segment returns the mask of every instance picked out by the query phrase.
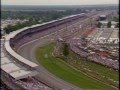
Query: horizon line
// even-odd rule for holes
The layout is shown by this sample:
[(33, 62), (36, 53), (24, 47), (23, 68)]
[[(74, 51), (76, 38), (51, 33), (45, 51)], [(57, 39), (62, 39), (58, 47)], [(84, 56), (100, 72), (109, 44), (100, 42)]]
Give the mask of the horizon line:
[[(54, 5), (46, 5), (48, 4), (44, 5), (40, 4), (42, 5), (31, 5), (33, 4), (29, 5), (24, 5), (18, 4), (20, 5), (16, 4), (18, 5), (13, 4), (9, 5), (11, 4), (1, 4), (1, 6), (80, 6), (76, 4), (77, 5), (67, 5), (69, 4), (63, 5), (65, 4), (61, 5), (63, 4), (59, 5), (60, 4), (56, 5), (52, 4)], [(117, 4), (83, 4), (85, 5), (81, 4), (81, 5), (85, 6), (90, 5), (119, 5), (119, 3)]]

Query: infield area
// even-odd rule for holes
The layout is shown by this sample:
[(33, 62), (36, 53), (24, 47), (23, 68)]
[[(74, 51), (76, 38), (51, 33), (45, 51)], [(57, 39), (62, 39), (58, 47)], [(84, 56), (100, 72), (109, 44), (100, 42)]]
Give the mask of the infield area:
[[(48, 45), (47, 45), (36, 49), (36, 57), (40, 64), (42, 65), (49, 71), (58, 77), (70, 83), (72, 83), (72, 84), (84, 89), (92, 89), (109, 90), (118, 90), (116, 89), (111, 86), (100, 81), (90, 77), (89, 75), (86, 75), (81, 72), (77, 70), (76, 70), (70, 66), (70, 64), (61, 59), (57, 58), (54, 57), (52, 53), (54, 49), (55, 45), (53, 43)], [(85, 65), (89, 65), (89, 67), (90, 69), (98, 72), (102, 75), (111, 77), (114, 80), (118, 80), (118, 72), (114, 70), (110, 70), (107, 68), (103, 66), (102, 67), (94, 63), (89, 62)], [(84, 66), (84, 62), (81, 61), (81, 64), (82, 62)], [(106, 80), (105, 82), (107, 82)]]

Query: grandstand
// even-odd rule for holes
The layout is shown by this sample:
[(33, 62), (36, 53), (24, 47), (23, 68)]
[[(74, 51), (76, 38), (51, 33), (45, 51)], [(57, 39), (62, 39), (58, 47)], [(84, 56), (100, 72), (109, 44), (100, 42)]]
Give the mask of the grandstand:
[[(8, 54), (5, 49), (4, 46), (4, 40), (1, 40), (2, 44), (1, 42), (1, 68), (2, 72), (1, 70), (2, 75), (4, 75), (4, 78), (7, 78), (13, 82), (11, 83), (14, 83), (24, 89), (28, 90), (32, 89), (33, 90), (40, 90), (38, 89), (47, 90), (51, 90), (49, 87), (41, 83), (41, 82), (34, 78), (34, 75), (35, 77), (38, 73), (33, 67), (33, 66), (36, 67), (33, 65), (31, 65), (31, 67), (27, 67), (27, 66), (21, 64), (23, 63), (18, 63), (20, 62), (16, 60), (9, 55)], [(28, 61), (28, 65), (30, 66), (31, 62), (30, 65)]]
[(118, 35), (118, 31), (119, 33), (118, 28), (113, 28), (115, 29), (111, 28), (100, 28), (102, 29), (98, 28), (97, 29), (93, 31), (93, 32), (88, 35), (87, 39), (89, 39), (90, 41), (90, 38), (92, 42), (93, 41), (98, 42), (102, 44), (103, 43), (110, 43), (108, 44), (116, 43), (116, 45), (119, 41)]
[(34, 75), (38, 73), (34, 70), (27, 68), (26, 70), (26, 67), (25, 67), (20, 64), (18, 64), (20, 63), (14, 60), (14, 59), (7, 55), (9, 54), (3, 49), (5, 49), (4, 46), (3, 40), (1, 40), (2, 43), (1, 44), (2, 48), (1, 46), (1, 70), (6, 73), (6, 76), (8, 74), (12, 77), (16, 79), (20, 79), (25, 78), (29, 76), (33, 76)]
[[(93, 62), (99, 63), (99, 64), (107, 66), (107, 67), (114, 68), (114, 69), (119, 70), (119, 63), (117, 59), (119, 55), (118, 55), (117, 48), (118, 46), (116, 44), (112, 44), (112, 48), (108, 46), (111, 46), (111, 44), (106, 42), (107, 43), (107, 45), (102, 43), (103, 45), (101, 45), (101, 43), (97, 43), (99, 40), (100, 42), (103, 41), (104, 39), (108, 39), (109, 42), (109, 40), (112, 36), (111, 36), (112, 34), (116, 34), (115, 36), (117, 37), (118, 34), (118, 31), (117, 31), (118, 29), (108, 29), (108, 28), (98, 29), (97, 27), (94, 31), (91, 31), (91, 29), (88, 30), (89, 30), (83, 33), (83, 36), (80, 37), (78, 38), (76, 37), (76, 38), (74, 38), (71, 40), (71, 42), (70, 42), (70, 48), (72, 51), (79, 55), (80, 57), (85, 58), (85, 60), (93, 61)], [(82, 39), (83, 36), (87, 36), (84, 39)], [(110, 56), (111, 51), (113, 52), (111, 55), (112, 55), (112, 56)], [(107, 49), (107, 46), (109, 48), (109, 50)], [(114, 56), (114, 58), (112, 56)], [(116, 60), (114, 60), (115, 58)], [(105, 45), (106, 45), (106, 48)], [(104, 47), (103, 46), (104, 45)], [(114, 37), (114, 36), (113, 36)], [(101, 41), (100, 40), (101, 40)], [(108, 45), (109, 44), (109, 45)]]

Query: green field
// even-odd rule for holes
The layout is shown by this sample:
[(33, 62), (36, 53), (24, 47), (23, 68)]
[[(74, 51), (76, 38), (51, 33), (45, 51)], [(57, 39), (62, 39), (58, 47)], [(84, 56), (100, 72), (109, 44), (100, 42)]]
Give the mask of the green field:
[[(77, 86), (81, 88), (88, 89), (93, 89), (108, 90), (116, 90), (111, 87), (107, 85), (103, 84), (103, 83), (93, 79), (85, 75), (81, 72), (79, 72), (76, 70), (70, 67), (67, 63), (62, 60), (58, 58), (55, 58), (52, 54), (55, 45), (53, 44), (49, 44), (49, 45), (39, 48), (36, 51), (36, 57), (37, 59), (40, 63), (41, 64), (49, 71), (60, 78)], [(98, 72), (100, 72), (106, 76), (109, 75), (111, 75), (109, 76), (114, 78), (112, 79), (117, 79), (116, 72), (112, 70), (111, 72), (108, 72), (108, 70), (105, 66), (105, 68), (102, 67), (102, 69), (99, 65), (99, 68), (95, 68), (98, 67), (95, 63), (92, 64), (93, 63), (88, 63), (90, 68), (97, 71)], [(95, 64), (95, 67), (94, 65)], [(106, 70), (103, 70), (104, 69)]]
[[(74, 53), (70, 51), (70, 53), (69, 57), (71, 57), (74, 59), (70, 61), (67, 61), (67, 63), (68, 63), (76, 68), (81, 71), (82, 71), (88, 75), (98, 79), (99, 80), (105, 83), (112, 85), (116, 87), (120, 86), (119, 85), (118, 80), (119, 82), (119, 72), (113, 69), (108, 68), (99, 64), (97, 64), (93, 62), (87, 61), (82, 59), (77, 55)], [(76, 61), (76, 63), (72, 63), (75, 61)], [(118, 82), (113, 82), (116, 81)]]

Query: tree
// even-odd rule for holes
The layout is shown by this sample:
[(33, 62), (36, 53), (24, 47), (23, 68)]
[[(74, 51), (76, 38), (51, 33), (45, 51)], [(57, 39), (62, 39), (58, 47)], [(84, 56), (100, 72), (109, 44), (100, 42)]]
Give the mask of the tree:
[(12, 26), (10, 25), (9, 25), (3, 29), (6, 31), (4, 32), (8, 34), (12, 31)]
[(111, 26), (111, 21), (109, 21), (107, 25), (108, 28), (112, 27)]
[(115, 28), (119, 28), (119, 23), (117, 23), (115, 27)]
[(119, 22), (119, 18), (114, 16), (113, 19), (113, 21)]
[(103, 25), (99, 22), (98, 21), (97, 27), (100, 28), (101, 28), (101, 25)]
[(63, 54), (64, 56), (68, 56), (69, 54), (69, 48), (68, 44), (64, 43), (63, 46)]

